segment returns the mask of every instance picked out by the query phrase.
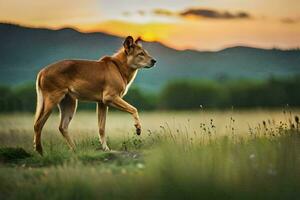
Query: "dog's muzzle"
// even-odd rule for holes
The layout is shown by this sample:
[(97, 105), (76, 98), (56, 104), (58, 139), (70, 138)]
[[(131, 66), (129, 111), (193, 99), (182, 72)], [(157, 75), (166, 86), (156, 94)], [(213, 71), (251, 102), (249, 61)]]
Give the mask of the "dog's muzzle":
[(153, 67), (155, 65), (156, 61), (155, 59), (151, 59), (151, 67)]
[(149, 66), (145, 67), (146, 68), (152, 68), (155, 64), (157, 61), (155, 59), (151, 59), (150, 64)]

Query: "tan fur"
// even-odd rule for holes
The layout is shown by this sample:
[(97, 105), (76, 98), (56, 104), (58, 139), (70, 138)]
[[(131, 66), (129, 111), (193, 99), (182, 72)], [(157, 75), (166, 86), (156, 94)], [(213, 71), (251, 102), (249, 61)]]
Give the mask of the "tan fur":
[(132, 37), (128, 36), (124, 42), (123, 47), (118, 53), (110, 57), (107, 56), (97, 61), (87, 60), (64, 60), (50, 65), (42, 69), (38, 74), (36, 83), (37, 97), (37, 104), (36, 115), (34, 125), (34, 147), (41, 155), (43, 152), (41, 142), (41, 132), (44, 125), (51, 113), (54, 106), (58, 105), (60, 111), (61, 121), (59, 127), (60, 131), (67, 142), (71, 149), (75, 150), (75, 145), (68, 133), (68, 126), (76, 110), (77, 104), (77, 100), (90, 101), (98, 102), (97, 108), (99, 129), (99, 140), (104, 150), (109, 150), (105, 138), (105, 124), (107, 107), (112, 106), (129, 113), (134, 117), (137, 135), (141, 133), (141, 124), (139, 118), (137, 109), (122, 99), (137, 74), (138, 69), (152, 67), (156, 61), (137, 43), (133, 41)]

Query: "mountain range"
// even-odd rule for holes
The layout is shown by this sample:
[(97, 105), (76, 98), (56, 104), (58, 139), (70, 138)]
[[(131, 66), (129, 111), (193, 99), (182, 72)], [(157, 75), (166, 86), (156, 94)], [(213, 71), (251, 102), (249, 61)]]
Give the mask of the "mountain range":
[[(263, 49), (241, 46), (232, 47), (217, 51), (176, 50), (168, 47), (158, 42), (144, 42), (144, 46), (158, 61), (156, 67), (149, 69), (141, 69), (135, 81), (135, 85), (147, 90), (155, 90), (159, 89), (169, 81), (175, 79), (215, 79), (219, 80), (228, 79), (264, 79), (271, 76), (284, 77), (300, 73), (300, 50)], [(91, 33), (83, 33), (70, 28), (66, 28), (55, 30), (40, 28), (30, 28), (12, 24), (0, 23), (0, 84), (13, 85), (22, 84), (26, 82), (34, 82), (36, 74), (42, 67), (62, 59), (92, 59), (96, 60), (105, 55), (110, 55), (117, 51), (121, 46), (123, 38), (99, 32)]]

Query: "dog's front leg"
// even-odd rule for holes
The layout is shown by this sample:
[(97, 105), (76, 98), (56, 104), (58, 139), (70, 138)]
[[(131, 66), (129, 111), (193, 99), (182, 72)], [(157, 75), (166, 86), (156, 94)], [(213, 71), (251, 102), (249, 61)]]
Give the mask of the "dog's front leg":
[(108, 146), (107, 146), (105, 134), (105, 129), (106, 119), (107, 109), (108, 109), (107, 105), (103, 104), (102, 102), (98, 102), (97, 107), (98, 120), (99, 134), (99, 140), (102, 146), (102, 148), (104, 151), (108, 151), (110, 150)]
[(132, 114), (133, 118), (134, 118), (136, 130), (136, 134), (139, 135), (141, 134), (141, 125), (137, 109), (133, 106), (128, 103), (120, 97), (118, 95), (117, 97), (111, 98), (110, 102), (109, 100), (109, 105), (110, 105), (116, 108), (129, 113)]

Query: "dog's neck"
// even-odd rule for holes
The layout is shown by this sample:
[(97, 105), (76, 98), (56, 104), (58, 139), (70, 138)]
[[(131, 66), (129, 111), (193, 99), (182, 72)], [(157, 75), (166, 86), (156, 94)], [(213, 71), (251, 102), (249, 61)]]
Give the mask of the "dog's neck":
[(118, 68), (122, 77), (125, 82), (126, 85), (132, 82), (134, 80), (132, 80), (135, 76), (138, 70), (131, 67), (127, 64), (127, 57), (124, 51), (122, 50), (121, 50), (115, 54), (111, 57), (112, 59), (112, 60)]

